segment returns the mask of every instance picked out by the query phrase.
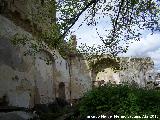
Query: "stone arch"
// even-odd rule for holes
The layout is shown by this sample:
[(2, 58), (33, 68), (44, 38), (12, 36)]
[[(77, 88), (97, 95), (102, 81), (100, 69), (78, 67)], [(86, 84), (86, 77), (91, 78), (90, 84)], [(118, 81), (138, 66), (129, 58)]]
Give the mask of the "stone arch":
[(47, 50), (43, 49), (39, 50), (45, 53), (49, 56), (49, 60), (52, 62), (53, 74), (54, 79), (53, 83), (54, 81), (53, 86), (53, 91), (54, 91), (53, 95), (56, 99), (57, 94), (56, 90), (57, 92), (56, 82), (57, 84), (56, 71), (57, 73), (56, 68), (56, 64), (54, 56), (54, 54), (53, 54)]
[[(56, 73), (56, 64), (54, 56), (54, 53), (53, 55), (51, 50), (51, 52), (43, 49), (41, 49), (36, 55), (36, 62), (35, 60), (36, 65), (36, 69), (38, 69), (38, 74), (40, 74), (40, 79), (37, 79), (33, 82), (35, 82), (35, 87), (36, 85), (40, 94), (40, 102), (42, 103), (51, 102), (55, 100), (56, 98), (56, 90), (57, 92), (56, 84), (57, 80)], [(34, 97), (38, 96), (35, 94), (39, 92), (35, 92), (35, 93)], [(43, 67), (45, 69), (39, 69)], [(45, 87), (47, 89), (42, 89)], [(42, 91), (44, 92), (41, 92)]]
[(60, 82), (59, 85), (58, 93), (58, 97), (61, 99), (64, 99), (64, 101), (66, 97), (65, 94), (65, 83), (64, 82)]
[(116, 57), (118, 58), (110, 57), (102, 57), (102, 58), (94, 60), (93, 59), (91, 66), (90, 64), (91, 68), (91, 73), (93, 85), (92, 83), (93, 87), (95, 82), (96, 83), (97, 83), (96, 78), (98, 73), (101, 72), (105, 72), (103, 71), (107, 68), (112, 68), (114, 70), (120, 70), (120, 58)]

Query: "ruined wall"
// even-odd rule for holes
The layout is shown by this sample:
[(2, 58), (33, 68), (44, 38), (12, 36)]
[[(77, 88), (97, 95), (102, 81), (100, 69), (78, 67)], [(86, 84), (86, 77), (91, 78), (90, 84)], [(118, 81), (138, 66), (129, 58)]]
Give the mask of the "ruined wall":
[[(119, 74), (114, 71), (114, 70), (110, 68), (106, 68), (106, 70), (105, 68), (103, 72), (99, 72), (96, 77), (96, 81), (103, 81), (104, 79), (105, 83), (109, 82), (119, 84), (120, 80)], [(96, 85), (97, 87), (99, 83), (98, 82), (94, 84)]]
[(145, 57), (147, 58), (122, 58), (121, 63), (123, 67), (124, 70), (120, 72), (120, 74), (121, 82), (125, 81), (129, 81), (129, 82), (133, 80), (139, 84), (140, 86), (145, 87), (148, 81), (154, 81), (155, 79), (154, 64), (153, 60), (149, 57)]
[(71, 80), (72, 78), (71, 83), (71, 91), (72, 91), (71, 95), (73, 96), (70, 96), (74, 99), (76, 99), (82, 97), (84, 93), (85, 93), (90, 90), (91, 90), (92, 86), (91, 75), (89, 68), (89, 67), (86, 60), (85, 60), (81, 57), (74, 57), (73, 59), (72, 57), (71, 64), (71, 72), (72, 76)]
[[(101, 84), (106, 84), (108, 82), (114, 83), (118, 84), (123, 82), (127, 82), (131, 83), (131, 82), (135, 81), (139, 86), (144, 87), (146, 86), (147, 82), (152, 81), (156, 80), (155, 79), (154, 63), (152, 59), (148, 57), (144, 58), (138, 58), (126, 57), (122, 57), (121, 59), (120, 57), (120, 62), (121, 70), (115, 71), (113, 69), (109, 68), (107, 68), (100, 72), (96, 75), (96, 81), (94, 81), (94, 85), (99, 86)], [(104, 83), (100, 83), (104, 81)]]
[(24, 31), (24, 30), (17, 26), (15, 24), (4, 17), (0, 16), (0, 31), (1, 35), (0, 40), (0, 47), (1, 51), (0, 58), (1, 63), (0, 66), (0, 86), (1, 84), (0, 91), (0, 97), (4, 96), (5, 95), (8, 97), (9, 105), (11, 105), (23, 107), (33, 107), (34, 104), (45, 103), (52, 102), (55, 98), (55, 93), (54, 89), (53, 89), (55, 85), (53, 71), (54, 68), (50, 65), (45, 64), (45, 62), (39, 58), (39, 56), (43, 57), (47, 57), (46, 53), (40, 53), (36, 55), (36, 59), (33, 58), (33, 56), (24, 56), (24, 51), (26, 51), (27, 47), (27, 46), (22, 47), (22, 46), (17, 47), (13, 46), (10, 40), (13, 36), (14, 34), (18, 33), (22, 33), (30, 36), (32, 35), (28, 33)]
[[(71, 66), (69, 66), (69, 60), (63, 59), (57, 50), (43, 50), (34, 56), (24, 56), (24, 52), (28, 49), (28, 46), (14, 46), (10, 41), (16, 33), (20, 33), (25, 35), (30, 38), (32, 35), (24, 30), (24, 29), (18, 26), (12, 21), (0, 15), (0, 98), (6, 95), (10, 106), (28, 107), (32, 107), (36, 104), (44, 104), (49, 103), (54, 101), (56, 97), (62, 97), (67, 100), (80, 98), (83, 94), (91, 88), (91, 80), (90, 75), (88, 69), (84, 60), (77, 58), (79, 57), (72, 58), (71, 62)], [(47, 58), (51, 58), (51, 63), (47, 65), (45, 59)]]

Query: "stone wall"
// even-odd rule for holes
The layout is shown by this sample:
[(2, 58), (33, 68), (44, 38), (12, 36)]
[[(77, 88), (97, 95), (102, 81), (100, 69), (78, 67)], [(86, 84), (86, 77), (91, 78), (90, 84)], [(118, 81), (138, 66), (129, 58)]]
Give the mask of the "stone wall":
[[(156, 74), (154, 70), (154, 63), (152, 59), (148, 57), (144, 58), (139, 58), (125, 57), (121, 57), (120, 60), (120, 70), (116, 70), (116, 71), (111, 68), (107, 68), (107, 65), (106, 68), (102, 71), (93, 76), (96, 76), (96, 81), (94, 81), (94, 85), (99, 86), (97, 85), (104, 84), (106, 84), (108, 82), (119, 84), (123, 82), (127, 82), (131, 83), (132, 82), (136, 82), (139, 86), (144, 87), (146, 86), (147, 82), (151, 81), (154, 82)], [(104, 83), (103, 82), (104, 80)]]
[(87, 65), (87, 61), (82, 58), (78, 57), (74, 57), (73, 59), (72, 57), (71, 63), (71, 67), (72, 65), (71, 70), (72, 77), (71, 84), (71, 91), (73, 91), (72, 93), (72, 97), (73, 99), (80, 98), (85, 93), (92, 88), (91, 74), (89, 68), (88, 63)]
[[(25, 35), (30, 38), (32, 35), (24, 30), (24, 29), (14, 24), (14, 22), (0, 15), (0, 98), (7, 95), (7, 100), (11, 106), (28, 107), (32, 107), (36, 104), (46, 104), (54, 101), (56, 97), (62, 97), (67, 100), (80, 98), (87, 90), (91, 89), (91, 80), (89, 72), (84, 60), (79, 58), (75, 56), (71, 61), (63, 59), (57, 50), (42, 50), (34, 56), (24, 56), (24, 52), (28, 49), (28, 46), (14, 46), (10, 41), (16, 33), (20, 33)], [(51, 64), (46, 64), (45, 58), (51, 58)], [(71, 62), (73, 64), (68, 64)]]
[[(106, 68), (106, 70), (105, 68), (103, 72), (99, 72), (96, 77), (96, 81), (99, 81), (104, 80), (106, 84), (108, 82), (119, 84), (120, 80), (119, 74), (110, 68)], [(98, 82), (94, 83), (98, 85)]]
[(147, 58), (127, 58), (123, 60), (122, 60), (121, 64), (123, 64), (124, 68), (123, 68), (124, 70), (120, 72), (120, 74), (121, 82), (125, 81), (129, 81), (129, 82), (133, 80), (141, 86), (144, 87), (146, 86), (147, 82), (152, 81), (156, 80), (155, 79), (154, 64), (153, 60), (149, 57), (145, 57)]
[[(55, 23), (56, 19), (56, 14), (55, 9), (53, 5), (54, 1), (33, 0), (32, 0), (1, 0), (0, 3), (0, 8), (1, 6), (0, 13), (1, 14), (9, 19), (15, 23), (16, 23), (17, 26), (21, 26), (24, 30), (31, 33), (35, 35), (36, 33), (36, 35), (42, 32), (43, 31), (48, 31), (50, 27), (50, 23)], [(51, 16), (52, 14), (52, 18)]]
[[(53, 24), (56, 20), (56, 13), (52, 3), (52, 7), (49, 6), (52, 1), (34, 0), (2, 0), (0, 3), (0, 51), (0, 98), (7, 97), (7, 100), (11, 106), (28, 107), (32, 107), (36, 104), (44, 104), (52, 102), (58, 97), (64, 99), (71, 101), (73, 99), (77, 99), (81, 97), (87, 90), (91, 89), (91, 80), (89, 72), (84, 61), (76, 56), (70, 60), (66, 60), (61, 56), (57, 50), (49, 50), (51, 49), (42, 50), (33, 56), (24, 56), (24, 52), (30, 49), (29, 47), (30, 41), (24, 46), (20, 45), (14, 47), (10, 40), (18, 33), (27, 36), (27, 38), (31, 38), (36, 35), (37, 36), (40, 32), (51, 30), (49, 29), (51, 21)], [(51, 59), (51, 63), (47, 65), (45, 59)], [(53, 17), (49, 17), (51, 13)]]

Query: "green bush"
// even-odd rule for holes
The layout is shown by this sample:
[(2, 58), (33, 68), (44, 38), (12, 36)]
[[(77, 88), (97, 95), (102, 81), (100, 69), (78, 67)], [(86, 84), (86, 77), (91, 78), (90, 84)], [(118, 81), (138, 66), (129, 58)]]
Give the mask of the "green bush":
[[(87, 115), (95, 115), (97, 116), (103, 114), (101, 115), (111, 116), (109, 115), (128, 116), (138, 116), (149, 115), (147, 116), (154, 115), (159, 115), (160, 111), (160, 91), (156, 90), (146, 90), (145, 88), (141, 88), (135, 87), (128, 85), (115, 85), (109, 84), (109, 85), (96, 88), (86, 94), (82, 99), (79, 104), (78, 108), (79, 112), (79, 117), (80, 115), (81, 119), (85, 119)], [(149, 118), (147, 118), (147, 120), (151, 119)]]

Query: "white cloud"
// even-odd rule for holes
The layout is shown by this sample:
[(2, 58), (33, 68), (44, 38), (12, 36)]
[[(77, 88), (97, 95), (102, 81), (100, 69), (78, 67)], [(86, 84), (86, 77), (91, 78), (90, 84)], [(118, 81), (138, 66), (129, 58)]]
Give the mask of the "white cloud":
[(160, 69), (160, 34), (154, 33), (156, 34), (150, 35), (152, 34), (149, 34), (145, 37), (143, 38), (139, 41), (135, 41), (131, 44), (130, 45), (128, 52), (124, 55), (126, 56), (133, 56), (144, 57), (148, 56), (152, 58), (153, 59), (155, 64), (155, 68), (156, 68)]
[(152, 34), (154, 35), (149, 34), (144, 38), (143, 38), (139, 41), (135, 41), (131, 44), (130, 45), (129, 49), (127, 53), (127, 55), (138, 56), (147, 56), (149, 52), (154, 52), (158, 49), (160, 48), (160, 43), (159, 45), (160, 41), (160, 34)]

